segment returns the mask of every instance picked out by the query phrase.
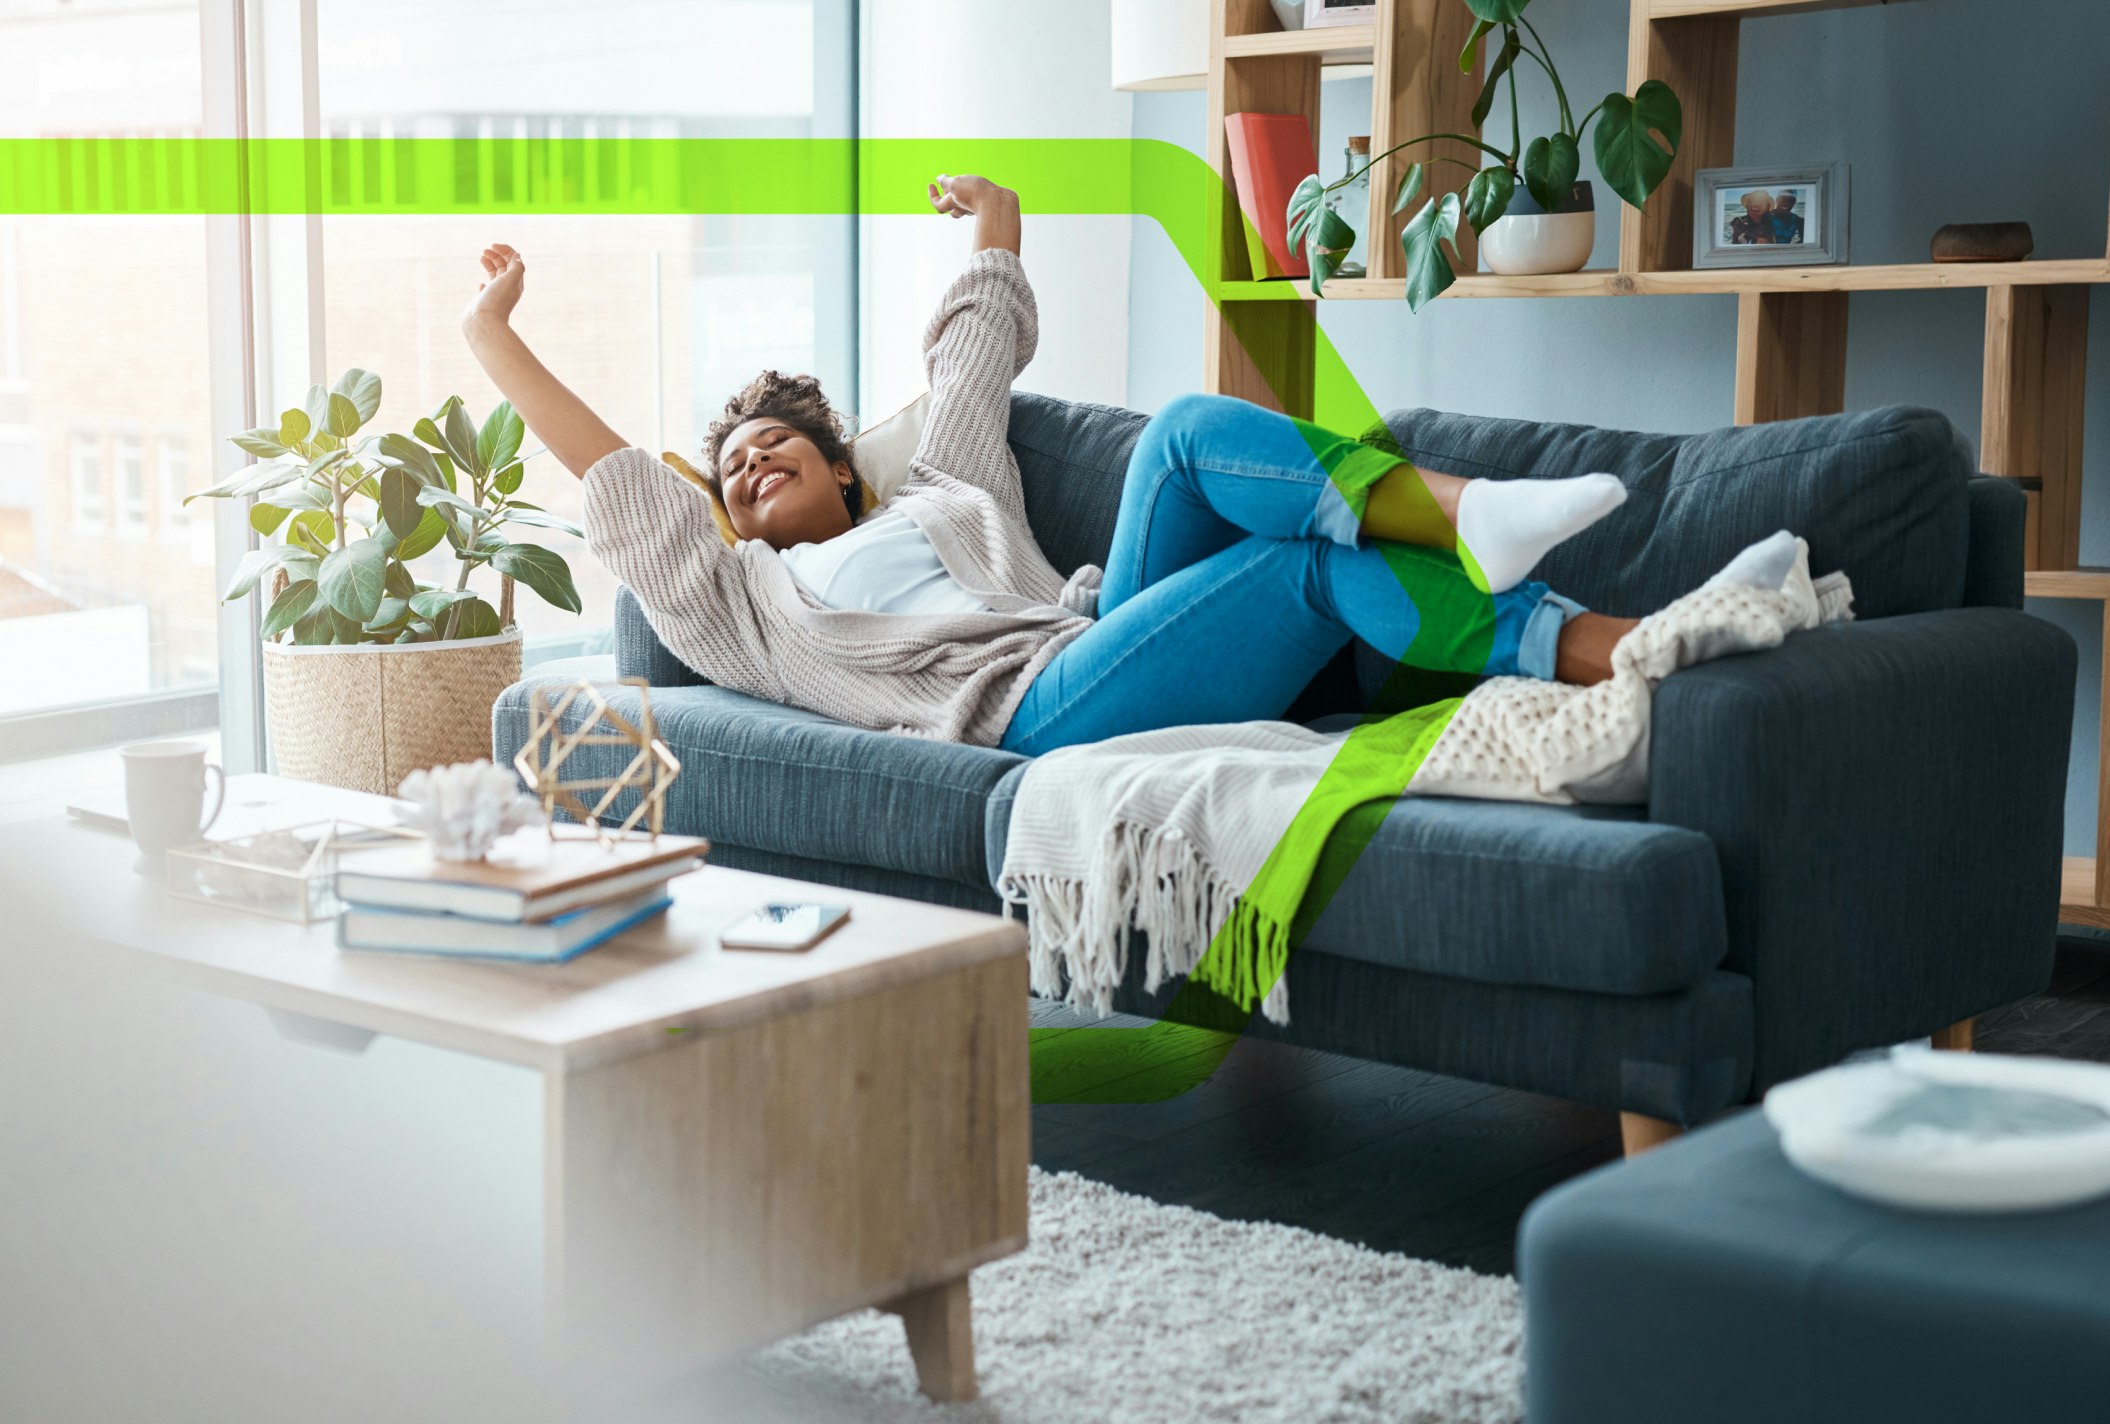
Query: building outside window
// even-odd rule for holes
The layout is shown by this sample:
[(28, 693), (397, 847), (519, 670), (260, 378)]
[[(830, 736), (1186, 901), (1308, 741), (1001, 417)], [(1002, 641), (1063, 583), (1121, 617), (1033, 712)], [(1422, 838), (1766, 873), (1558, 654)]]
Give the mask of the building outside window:
[(118, 530), (124, 538), (143, 538), (147, 527), (147, 493), (144, 457), (140, 434), (135, 430), (120, 430), (113, 435), (114, 468)]

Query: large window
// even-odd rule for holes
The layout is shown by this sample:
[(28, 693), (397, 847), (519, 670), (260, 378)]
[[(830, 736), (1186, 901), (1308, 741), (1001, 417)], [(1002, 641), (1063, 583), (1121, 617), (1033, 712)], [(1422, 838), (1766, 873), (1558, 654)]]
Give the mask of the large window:
[[(238, 507), (183, 500), (246, 462), (229, 440), (251, 395), (263, 421), (351, 365), (379, 372), (386, 392), (375, 430), (403, 430), (455, 393), (480, 417), (499, 399), (465, 349), (457, 326), (484, 244), (504, 239), (528, 253), (531, 280), (518, 324), (545, 359), (631, 441), (690, 453), (726, 396), (765, 366), (818, 373), (840, 405), (855, 410), (855, 225), (851, 217), (737, 218), (657, 212), (458, 216), (522, 191), (507, 148), (462, 144), (444, 194), (420, 194), (395, 139), (853, 137), (854, 0), (312, 0), (312, 4), (190, 0), (0, 0), (0, 137), (376, 137), (358, 166), (331, 169), (331, 201), (383, 201), (409, 210), (319, 219), (0, 214), (0, 713), (12, 718), (0, 757), (107, 739), (120, 713), (126, 737), (189, 730), (218, 717), (255, 747), (256, 659), (246, 625), (218, 603), (219, 586), (251, 537)], [(533, 659), (604, 643), (614, 587), (578, 540), (523, 530), (566, 553), (586, 607), (574, 618), (523, 592), (516, 606)], [(79, 157), (81, 192), (152, 194), (182, 176), (137, 163), (106, 171)], [(546, 455), (528, 461), (525, 497), (577, 518), (579, 486)], [(588, 193), (616, 196), (615, 171), (581, 172)]]
[[(104, 701), (212, 691), (217, 680), (214, 569), (180, 546), (148, 537), (167, 514), (150, 490), (144, 430), (175, 430), (196, 449), (210, 438), (204, 218), (115, 215), (0, 215), (0, 669), (0, 712), (23, 714)], [(197, 1), (9, 0), (0, 4), (0, 137), (19, 138), (198, 136), (203, 114), (200, 16)], [(144, 166), (103, 163), (83, 149), (73, 159), (80, 193), (157, 191), (170, 175)], [(186, 717), (132, 724), (135, 731), (181, 730)]]
[[(404, 430), (452, 393), (480, 417), (499, 398), (461, 341), (457, 319), (481, 277), (476, 255), (494, 239), (520, 248), (528, 262), (527, 294), (515, 324), (541, 357), (629, 441), (694, 457), (703, 429), (728, 396), (764, 367), (816, 373), (845, 408), (856, 408), (852, 352), (854, 228), (848, 217), (733, 218), (675, 213), (516, 216), (333, 216), (324, 223), (324, 319), (330, 372), (360, 365), (384, 377), (379, 429)], [(593, 6), (501, 0), (320, 0), (321, 112), (325, 134), (337, 138), (616, 139), (849, 136), (852, 96), (838, 76), (849, 74), (849, 0), (608, 0)], [(592, 644), (609, 622), (615, 583), (576, 539), (525, 529), (569, 558), (585, 609), (575, 618), (523, 592), (516, 606), (530, 656)], [(465, 142), (453, 161), (451, 202), (503, 201), (522, 189), (529, 147)], [(522, 495), (577, 520), (580, 484), (547, 455), (527, 461)], [(385, 143), (368, 149), (375, 162), (338, 177), (339, 194), (414, 200)], [(588, 148), (574, 177), (585, 193), (613, 195), (618, 174)]]

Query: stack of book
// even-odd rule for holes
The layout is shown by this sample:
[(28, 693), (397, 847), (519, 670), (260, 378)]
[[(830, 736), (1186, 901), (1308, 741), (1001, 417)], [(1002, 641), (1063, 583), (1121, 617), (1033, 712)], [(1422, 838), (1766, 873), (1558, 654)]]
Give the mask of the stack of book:
[(337, 924), (339, 948), (560, 964), (665, 911), (670, 904), (669, 881), (700, 866), (709, 842), (695, 837), (641, 835), (604, 846), (587, 833), (563, 834), (552, 842), (539, 835), (521, 836), (485, 861), (461, 863), (436, 860), (423, 842), (362, 853), (335, 873), (335, 891), (346, 907)]

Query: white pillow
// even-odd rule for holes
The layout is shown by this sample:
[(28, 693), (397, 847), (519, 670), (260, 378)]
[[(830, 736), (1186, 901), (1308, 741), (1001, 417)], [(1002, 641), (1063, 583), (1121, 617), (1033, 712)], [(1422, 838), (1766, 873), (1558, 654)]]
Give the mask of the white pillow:
[(912, 459), (920, 443), (929, 410), (930, 393), (926, 391), (886, 419), (863, 430), (850, 441), (858, 473), (869, 488), (877, 504), (885, 504), (908, 478)]

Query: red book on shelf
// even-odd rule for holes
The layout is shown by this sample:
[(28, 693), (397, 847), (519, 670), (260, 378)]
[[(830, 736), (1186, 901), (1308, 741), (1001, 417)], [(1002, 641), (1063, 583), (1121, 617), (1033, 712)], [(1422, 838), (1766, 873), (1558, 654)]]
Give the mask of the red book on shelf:
[(1287, 239), (1289, 202), (1299, 182), (1317, 172), (1316, 152), (1306, 119), (1300, 114), (1240, 112), (1226, 116), (1226, 134), (1234, 187), (1247, 224), (1245, 231), (1253, 276), (1257, 279), (1309, 276), (1309, 268), (1301, 251), (1292, 254)]

